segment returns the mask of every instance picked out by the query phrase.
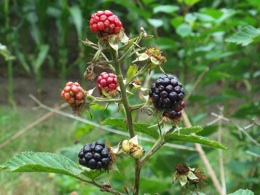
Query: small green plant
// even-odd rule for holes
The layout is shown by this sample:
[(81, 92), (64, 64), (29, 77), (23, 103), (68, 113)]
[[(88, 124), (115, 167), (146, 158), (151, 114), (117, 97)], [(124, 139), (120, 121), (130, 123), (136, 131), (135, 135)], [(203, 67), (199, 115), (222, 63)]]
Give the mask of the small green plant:
[[(186, 127), (182, 127), (182, 117), (184, 113), (185, 102), (184, 97), (186, 93), (180, 80), (164, 71), (162, 66), (166, 61), (168, 57), (163, 56), (159, 48), (148, 46), (144, 47), (139, 43), (144, 39), (152, 39), (153, 37), (147, 34), (142, 25), (138, 36), (129, 38), (125, 33), (121, 21), (110, 11), (105, 11), (99, 11), (93, 14), (90, 20), (90, 27), (91, 31), (97, 34), (98, 42), (94, 43), (87, 39), (83, 43), (96, 51), (94, 56), (86, 70), (84, 77), (87, 81), (93, 81), (96, 76), (96, 69), (101, 67), (104, 71), (97, 78), (97, 87), (100, 97), (95, 97), (92, 89), (85, 90), (76, 82), (68, 82), (62, 91), (61, 96), (71, 107), (76, 115), (81, 115), (84, 110), (91, 108), (91, 105), (105, 103), (109, 106), (111, 104), (116, 104), (118, 110), (124, 113), (124, 118), (107, 118), (102, 124), (127, 130), (130, 138), (123, 140), (114, 140), (117, 144), (113, 146), (109, 146), (102, 140), (92, 140), (92, 143), (85, 143), (84, 147), (78, 152), (79, 159), (77, 164), (66, 156), (43, 152), (25, 152), (17, 155), (1, 166), (2, 170), (14, 172), (46, 172), (57, 173), (67, 175), (92, 185), (97, 186), (100, 190), (114, 194), (133, 194), (135, 195), (144, 193), (140, 184), (142, 167), (143, 168), (151, 157), (167, 143), (178, 141), (197, 143), (206, 145), (221, 149), (228, 149), (216, 141), (209, 140), (209, 139), (195, 134), (203, 130), (201, 126)], [(134, 180), (132, 185), (124, 184), (123, 192), (113, 189), (113, 181), (109, 182), (96, 180), (99, 176), (107, 174), (114, 170), (118, 170), (116, 165), (118, 157), (129, 157), (133, 159), (134, 163)], [(176, 165), (176, 173), (168, 173), (173, 176), (173, 182), (179, 179), (182, 186), (189, 184), (197, 186), (199, 183), (203, 183), (206, 177), (201, 170), (188, 167), (185, 163)], [(151, 87), (146, 88), (142, 84), (149, 74), (157, 68), (163, 73), (154, 82), (150, 81)], [(138, 136), (146, 136), (151, 137), (154, 141), (154, 145), (146, 151), (139, 141)], [(134, 121), (133, 114), (138, 111), (142, 111), (148, 114), (146, 117), (149, 122), (139, 123)], [(130, 102), (130, 97), (136, 101)]]

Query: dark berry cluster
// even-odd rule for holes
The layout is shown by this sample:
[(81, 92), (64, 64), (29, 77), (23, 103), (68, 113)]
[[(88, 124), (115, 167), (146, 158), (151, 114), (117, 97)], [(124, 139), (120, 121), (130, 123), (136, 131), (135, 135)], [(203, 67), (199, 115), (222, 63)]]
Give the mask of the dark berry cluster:
[(92, 32), (97, 32), (102, 37), (104, 37), (108, 35), (115, 34), (119, 33), (122, 27), (122, 23), (121, 22), (116, 15), (114, 15), (111, 11), (107, 10), (103, 11), (99, 11), (93, 14), (92, 15), (90, 21), (90, 28)]
[(74, 82), (68, 81), (70, 82), (67, 82), (65, 87), (64, 88), (61, 93), (61, 96), (68, 104), (73, 105), (78, 105), (82, 103), (82, 101), (84, 101), (85, 92), (82, 88), (78, 82)]
[(105, 92), (109, 93), (113, 91), (116, 90), (116, 89), (118, 86), (117, 76), (116, 75), (112, 73), (103, 72), (98, 76), (97, 81), (98, 86), (97, 87), (100, 94), (102, 95), (102, 90), (107, 91)]
[(149, 96), (154, 106), (157, 110), (163, 111), (163, 116), (167, 116), (169, 118), (173, 120), (181, 117), (181, 110), (185, 107), (185, 103), (183, 99), (185, 92), (182, 86), (182, 85), (176, 77), (168, 76), (169, 75), (165, 75), (160, 77), (159, 78), (155, 83), (153, 83), (149, 92)]
[(153, 82), (151, 89), (149, 93), (149, 96), (151, 99), (155, 108), (159, 110), (172, 110), (177, 108), (183, 99), (185, 92), (183, 88), (182, 89), (182, 85), (176, 77), (174, 77), (165, 75), (160, 77), (159, 78), (154, 84)]
[(103, 168), (103, 169), (107, 170), (112, 160), (109, 148), (105, 146), (105, 145), (102, 141), (98, 141), (90, 144), (86, 144), (80, 151), (78, 155), (79, 159), (79, 164), (80, 164), (89, 168), (99, 170)]

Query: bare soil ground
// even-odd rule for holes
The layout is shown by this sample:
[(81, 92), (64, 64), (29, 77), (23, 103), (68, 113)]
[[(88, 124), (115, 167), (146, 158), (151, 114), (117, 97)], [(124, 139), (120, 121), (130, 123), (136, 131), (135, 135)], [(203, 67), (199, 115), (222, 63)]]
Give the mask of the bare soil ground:
[[(60, 93), (61, 88), (61, 84), (58, 78), (52, 78), (44, 79), (42, 82), (42, 91), (40, 96), (36, 94), (36, 86), (35, 81), (33, 78), (25, 77), (15, 77), (14, 80), (14, 98), (15, 102), (18, 107), (26, 108), (30, 108), (34, 106), (35, 106), (35, 102), (29, 97), (29, 94), (36, 96), (45, 104), (50, 106), (54, 106), (56, 104), (61, 102)], [(8, 78), (6, 78), (0, 77), (0, 105), (3, 104), (7, 104), (8, 102)]]

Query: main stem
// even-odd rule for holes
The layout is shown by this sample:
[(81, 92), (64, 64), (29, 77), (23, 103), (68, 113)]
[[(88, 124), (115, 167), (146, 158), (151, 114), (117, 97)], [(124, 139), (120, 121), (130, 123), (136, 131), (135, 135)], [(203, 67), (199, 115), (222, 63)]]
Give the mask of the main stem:
[(131, 137), (131, 138), (135, 136), (133, 124), (133, 121), (132, 116), (128, 99), (126, 92), (126, 88), (123, 81), (123, 76), (121, 71), (120, 64), (118, 61), (116, 51), (111, 48), (111, 51), (113, 62), (115, 66), (115, 70), (117, 77), (117, 78), (121, 92), (122, 103), (123, 103), (124, 108), (126, 116), (126, 125), (128, 130)]
[[(131, 107), (130, 107), (126, 91), (126, 89), (125, 85), (123, 81), (123, 76), (121, 71), (120, 64), (118, 60), (117, 52), (111, 48), (111, 52), (113, 63), (115, 67), (115, 71), (117, 76), (117, 78), (121, 92), (121, 96), (126, 116), (126, 126), (129, 132), (131, 138), (135, 136), (135, 134), (133, 124), (133, 120), (131, 112)], [(140, 159), (136, 159), (135, 162), (135, 178), (133, 194), (136, 195), (140, 194), (139, 193), (140, 174), (141, 170), (140, 161)]]

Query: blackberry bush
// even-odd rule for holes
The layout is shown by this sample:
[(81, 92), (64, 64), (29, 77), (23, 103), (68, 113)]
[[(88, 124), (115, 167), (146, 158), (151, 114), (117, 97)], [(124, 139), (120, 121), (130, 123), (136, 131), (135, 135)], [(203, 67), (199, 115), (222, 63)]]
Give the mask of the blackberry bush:
[[(93, 90), (84, 91), (78, 82), (68, 82), (62, 91), (61, 96), (72, 108), (75, 114), (81, 114), (83, 107), (90, 111), (91, 106), (94, 104), (106, 103), (105, 109), (109, 109), (110, 104), (114, 103), (113, 111), (118, 110), (118, 113), (124, 115), (122, 118), (114, 118), (117, 114), (98, 124), (93, 116), (93, 121), (82, 118), (69, 115), (69, 117), (79, 120), (100, 130), (105, 130), (110, 132), (101, 136), (113, 137), (113, 142), (118, 144), (112, 147), (108, 147), (101, 141), (93, 141), (91, 136), (85, 136), (90, 144), (86, 144), (80, 151), (74, 151), (78, 155), (79, 159), (77, 164), (65, 156), (47, 153), (35, 153), (31, 152), (18, 155), (2, 166), (0, 166), (0, 169), (7, 169), (11, 171), (41, 171), (59, 173), (69, 175), (89, 184), (96, 186), (102, 191), (118, 195), (129, 194), (137, 195), (145, 193), (145, 190), (140, 191), (141, 170), (149, 159), (163, 146), (168, 142), (181, 141), (201, 143), (220, 148), (227, 149), (219, 143), (194, 135), (203, 129), (201, 127), (177, 128), (175, 124), (162, 125), (167, 120), (161, 120), (161, 116), (151, 114), (146, 117), (142, 116), (142, 120), (147, 120), (147, 122), (135, 122), (134, 119), (137, 115), (135, 110), (157, 112), (162, 113), (163, 119), (167, 118), (175, 122), (181, 118), (182, 113), (185, 103), (183, 99), (185, 92), (181, 83), (176, 77), (164, 75), (153, 83), (149, 92), (142, 84), (141, 78), (147, 78), (154, 68), (158, 67), (160, 71), (165, 73), (161, 66), (166, 61), (166, 57), (162, 55), (160, 49), (156, 47), (143, 47), (139, 45), (142, 38), (151, 38), (141, 26), (139, 35), (130, 39), (123, 33), (122, 24), (117, 17), (111, 12), (106, 10), (97, 12), (92, 15), (90, 21), (90, 28), (92, 32), (97, 33), (98, 43), (94, 43), (88, 40), (82, 42), (96, 51), (93, 58), (88, 64), (87, 71), (84, 77), (86, 81), (92, 81), (96, 74), (95, 69), (96, 66), (104, 70), (97, 78), (97, 88), (102, 97), (96, 97), (92, 96)], [(133, 158), (134, 175), (124, 177), (134, 178), (134, 183), (127, 186), (128, 183), (124, 184), (116, 189), (112, 188), (113, 182), (96, 180), (96, 178), (105, 172), (112, 169), (116, 165), (115, 156), (120, 156)], [(144, 149), (138, 138), (139, 132), (142, 137), (142, 141), (154, 141), (153, 145)], [(128, 140), (118, 137), (111, 134), (116, 134), (130, 137)], [(173, 132), (178, 129), (181, 135)], [(112, 96), (118, 91), (121, 91), (116, 96)], [(147, 103), (152, 102), (153, 108)], [(201, 182), (197, 176), (198, 180), (191, 182)], [(125, 178), (131, 183), (132, 179)], [(154, 117), (153, 121), (147, 117)], [(90, 170), (83, 168), (82, 166), (88, 167)], [(179, 175), (175, 175), (175, 181)], [(144, 83), (148, 84), (148, 79)], [(153, 137), (153, 140), (147, 137)], [(147, 92), (149, 96), (147, 100)]]
[(112, 161), (112, 153), (111, 153), (109, 148), (101, 141), (97, 141), (90, 144), (86, 144), (80, 151), (78, 155), (79, 159), (79, 164), (80, 164), (89, 168), (99, 170), (103, 168), (103, 169), (108, 170), (108, 168)]

